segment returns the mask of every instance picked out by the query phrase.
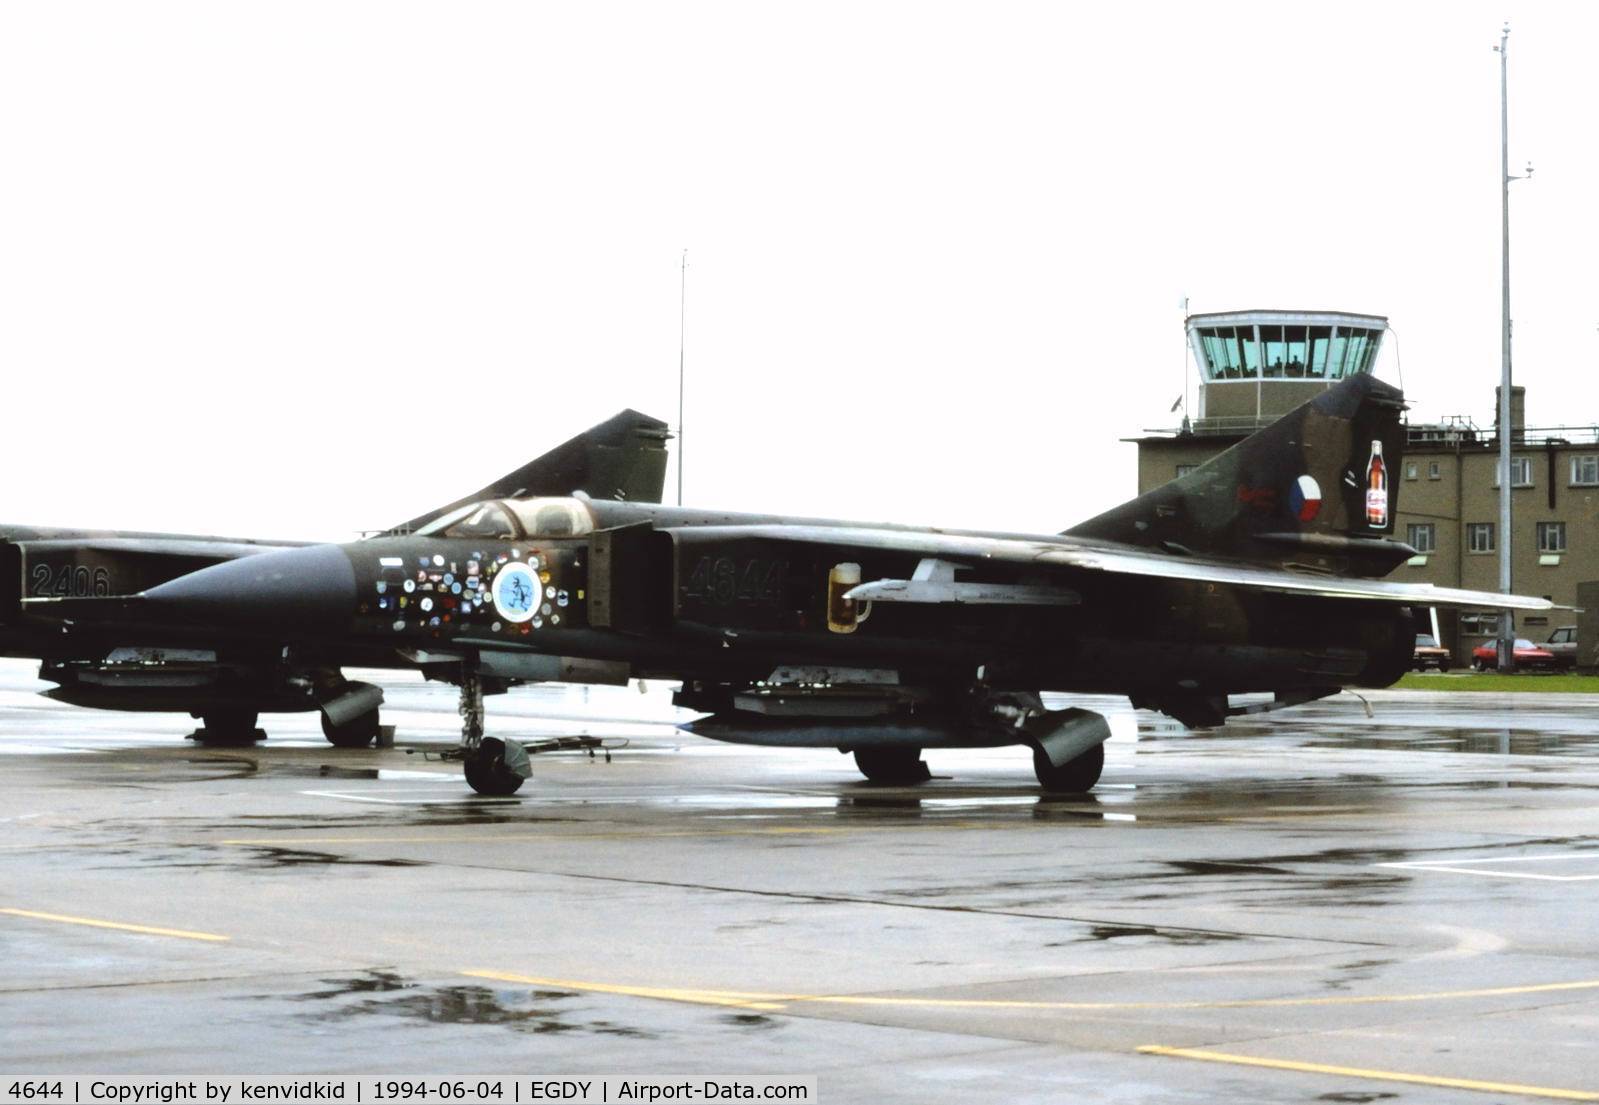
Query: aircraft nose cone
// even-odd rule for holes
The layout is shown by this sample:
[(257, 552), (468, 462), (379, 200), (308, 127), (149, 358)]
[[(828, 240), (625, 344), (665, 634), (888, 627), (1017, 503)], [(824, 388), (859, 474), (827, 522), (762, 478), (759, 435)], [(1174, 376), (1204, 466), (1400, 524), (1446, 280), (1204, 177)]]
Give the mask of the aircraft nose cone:
[(348, 625), (356, 602), (356, 585), (353, 564), (339, 545), (320, 545), (262, 553), (210, 566), (160, 585), (144, 593), (146, 607), (188, 620), (222, 624), (267, 625), (325, 630)]

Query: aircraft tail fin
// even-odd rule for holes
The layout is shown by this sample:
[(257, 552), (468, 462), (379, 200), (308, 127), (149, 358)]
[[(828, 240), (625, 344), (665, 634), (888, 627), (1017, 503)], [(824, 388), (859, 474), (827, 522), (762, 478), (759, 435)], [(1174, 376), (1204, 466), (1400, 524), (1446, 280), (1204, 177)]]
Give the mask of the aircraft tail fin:
[(1066, 531), (1070, 535), (1163, 549), (1171, 553), (1208, 555), (1357, 576), (1382, 576), (1414, 554), (1414, 549), (1393, 537), (1404, 436), (1399, 414), (1406, 408), (1401, 391), (1368, 375), (1357, 375), (1341, 382), (1183, 476)]
[(666, 442), (672, 436), (666, 423), (628, 408), (474, 492), (394, 527), (388, 533), (409, 533), (454, 509), (483, 499), (528, 497), (541, 495), (564, 496), (580, 491), (595, 499), (623, 499), (640, 502), (659, 502), (663, 491), (667, 461)]

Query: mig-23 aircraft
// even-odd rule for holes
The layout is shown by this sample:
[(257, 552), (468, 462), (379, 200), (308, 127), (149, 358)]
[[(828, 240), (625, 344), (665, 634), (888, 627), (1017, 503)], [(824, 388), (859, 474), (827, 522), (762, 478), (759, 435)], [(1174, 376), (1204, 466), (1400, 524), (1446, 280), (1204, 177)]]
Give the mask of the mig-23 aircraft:
[[(304, 546), (308, 543), (113, 531), (30, 527), (0, 524), (0, 655), (42, 659), (40, 678), (59, 685), (45, 694), (68, 703), (108, 709), (187, 712), (204, 723), (193, 737), (207, 744), (247, 744), (265, 735), (255, 727), (259, 712), (319, 711), (325, 736), (336, 746), (368, 746), (379, 732), (380, 687), (344, 678), (340, 666), (362, 662), (361, 649), (342, 650), (334, 660), (325, 651), (270, 650), (253, 640), (241, 646), (228, 631), (172, 633), (72, 617), (70, 603), (53, 608), (44, 599), (107, 600), (140, 593), (209, 566)], [(619, 413), (477, 491), (385, 531), (390, 535), (414, 532), (469, 503), (491, 498), (572, 493), (576, 488), (595, 496), (659, 500), (666, 469), (667, 424), (630, 410)], [(386, 648), (373, 658), (379, 666), (404, 665), (404, 659)]]
[(1343, 381), (1190, 473), (1058, 535), (992, 533), (724, 512), (599, 498), (574, 486), (561, 495), (485, 494), (401, 532), (345, 544), (284, 548), (224, 560), (125, 596), (23, 596), (17, 618), (29, 626), (93, 627), (101, 642), (215, 651), (246, 663), (332, 671), (345, 664), (414, 666), (460, 687), (466, 781), (481, 794), (512, 794), (528, 774), (526, 750), (484, 732), (483, 696), (528, 681), (622, 683), (633, 677), (681, 680), (676, 703), (710, 715), (684, 728), (722, 741), (846, 750), (871, 782), (914, 783), (926, 778), (925, 749), (1024, 745), (1045, 789), (1083, 792), (1098, 782), (1109, 726), (1099, 713), (1045, 708), (1039, 692), (1118, 694), (1200, 729), (1263, 706), (1232, 706), (1228, 696), (1267, 691), (1271, 709), (1305, 703), (1351, 687), (1387, 687), (1409, 668), (1414, 638), (1411, 610), (1434, 605), (1549, 610), (1546, 600), (1382, 580), (1415, 551), (1392, 537), (1403, 432), (1401, 392), (1365, 374)]

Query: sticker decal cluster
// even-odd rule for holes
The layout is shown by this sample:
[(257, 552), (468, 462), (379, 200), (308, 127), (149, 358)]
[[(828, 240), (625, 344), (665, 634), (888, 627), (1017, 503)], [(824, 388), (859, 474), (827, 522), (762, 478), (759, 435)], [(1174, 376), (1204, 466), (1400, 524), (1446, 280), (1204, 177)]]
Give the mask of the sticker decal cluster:
[(463, 559), (450, 559), (451, 552), (377, 557), (368, 596), (360, 604), (358, 614), (373, 616), (391, 633), (422, 632), (431, 637), (453, 636), (461, 632), (510, 637), (565, 624), (571, 616), (579, 614), (583, 598), (582, 547), (561, 550), (512, 546), (499, 549), (474, 549)]

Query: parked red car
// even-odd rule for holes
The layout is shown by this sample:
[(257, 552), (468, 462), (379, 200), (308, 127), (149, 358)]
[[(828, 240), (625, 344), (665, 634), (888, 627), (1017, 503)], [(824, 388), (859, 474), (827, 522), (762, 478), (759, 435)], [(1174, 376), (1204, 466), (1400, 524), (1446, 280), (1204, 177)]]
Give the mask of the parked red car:
[[(1514, 642), (1514, 655), (1517, 668), (1521, 670), (1548, 671), (1556, 670), (1557, 663), (1554, 655), (1525, 638), (1517, 638)], [(1496, 643), (1491, 642), (1473, 650), (1472, 667), (1479, 672), (1495, 670), (1498, 664)]]

